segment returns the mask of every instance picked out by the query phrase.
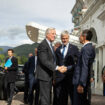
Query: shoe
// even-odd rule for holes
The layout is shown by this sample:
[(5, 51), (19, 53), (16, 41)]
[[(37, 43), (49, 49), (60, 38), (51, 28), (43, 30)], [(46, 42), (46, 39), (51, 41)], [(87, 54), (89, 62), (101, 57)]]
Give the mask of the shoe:
[(18, 94), (19, 91), (15, 91), (14, 95)]
[(11, 105), (11, 101), (9, 101), (7, 105)]
[(28, 101), (26, 100), (24, 100), (24, 104), (28, 104)]
[(12, 102), (10, 98), (7, 100), (7, 102), (8, 104), (6, 105), (11, 105), (11, 101)]

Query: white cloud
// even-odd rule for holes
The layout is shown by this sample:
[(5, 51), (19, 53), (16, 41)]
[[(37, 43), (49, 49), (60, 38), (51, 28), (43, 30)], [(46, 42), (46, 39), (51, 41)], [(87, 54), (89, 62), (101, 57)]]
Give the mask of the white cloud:
[(21, 34), (26, 32), (25, 27), (24, 28), (19, 26), (11, 26), (7, 28), (1, 28), (0, 31), (0, 35), (1, 39), (3, 37), (8, 37), (8, 39), (14, 39), (18, 36), (21, 35)]
[[(28, 39), (26, 34), (25, 25), (31, 21), (32, 21), (36, 22), (45, 26), (51, 27), (55, 27), (56, 29), (63, 30), (65, 29), (70, 30), (73, 26), (72, 21), (71, 23), (72, 18), (70, 12), (72, 8), (73, 7), (76, 0), (0, 0), (0, 43), (3, 39), (2, 36), (9, 41), (12, 39), (14, 39), (18, 46), (17, 39), (18, 38), (19, 43), (24, 39), (19, 37), (21, 36), (27, 39)], [(4, 43), (7, 44), (7, 43), (8, 42)]]

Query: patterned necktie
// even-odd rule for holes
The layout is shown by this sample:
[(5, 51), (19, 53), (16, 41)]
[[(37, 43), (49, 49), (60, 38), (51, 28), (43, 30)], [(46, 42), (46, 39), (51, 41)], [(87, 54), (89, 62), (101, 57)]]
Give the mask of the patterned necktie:
[(64, 56), (66, 45), (63, 46), (62, 56), (64, 59)]

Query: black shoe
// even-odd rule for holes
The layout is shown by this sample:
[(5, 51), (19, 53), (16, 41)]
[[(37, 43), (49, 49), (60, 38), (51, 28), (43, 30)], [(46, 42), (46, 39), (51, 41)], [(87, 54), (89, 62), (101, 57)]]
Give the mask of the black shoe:
[(26, 100), (24, 100), (24, 104), (28, 104), (28, 101)]
[(7, 105), (11, 105), (11, 101), (9, 101)]
[(6, 105), (11, 105), (11, 101), (12, 102), (10, 98), (7, 100), (7, 102), (8, 104)]
[(18, 94), (19, 91), (15, 91), (14, 95)]
[(9, 105), (11, 105), (11, 103), (6, 104)]

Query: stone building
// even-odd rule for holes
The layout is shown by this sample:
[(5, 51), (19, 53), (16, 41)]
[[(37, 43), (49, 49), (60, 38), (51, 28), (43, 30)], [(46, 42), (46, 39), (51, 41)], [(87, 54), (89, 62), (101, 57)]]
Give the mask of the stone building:
[[(45, 32), (48, 27), (38, 24), (34, 22), (31, 22), (27, 24), (26, 27), (26, 31), (29, 38), (31, 40), (34, 42), (40, 43), (45, 37)], [(81, 46), (77, 43), (79, 43), (79, 40), (77, 36), (71, 35), (70, 36), (70, 43), (77, 45), (78, 45), (79, 48)], [(60, 37), (61, 31), (60, 31), (56, 29), (56, 35), (57, 33), (56, 38), (54, 42), (54, 43), (62, 41), (60, 39)]]
[(96, 56), (93, 68), (94, 69), (95, 79), (95, 85), (94, 89), (95, 91), (93, 92), (100, 94), (102, 94), (102, 84), (103, 86), (101, 76), (102, 69), (105, 64), (105, 0), (76, 0), (76, 2), (71, 12), (72, 14), (72, 21), (74, 24), (74, 28), (72, 32), (74, 35), (79, 37), (80, 34), (82, 30), (86, 29), (90, 29), (93, 33), (94, 36), (93, 37), (92, 41), (96, 48)]

